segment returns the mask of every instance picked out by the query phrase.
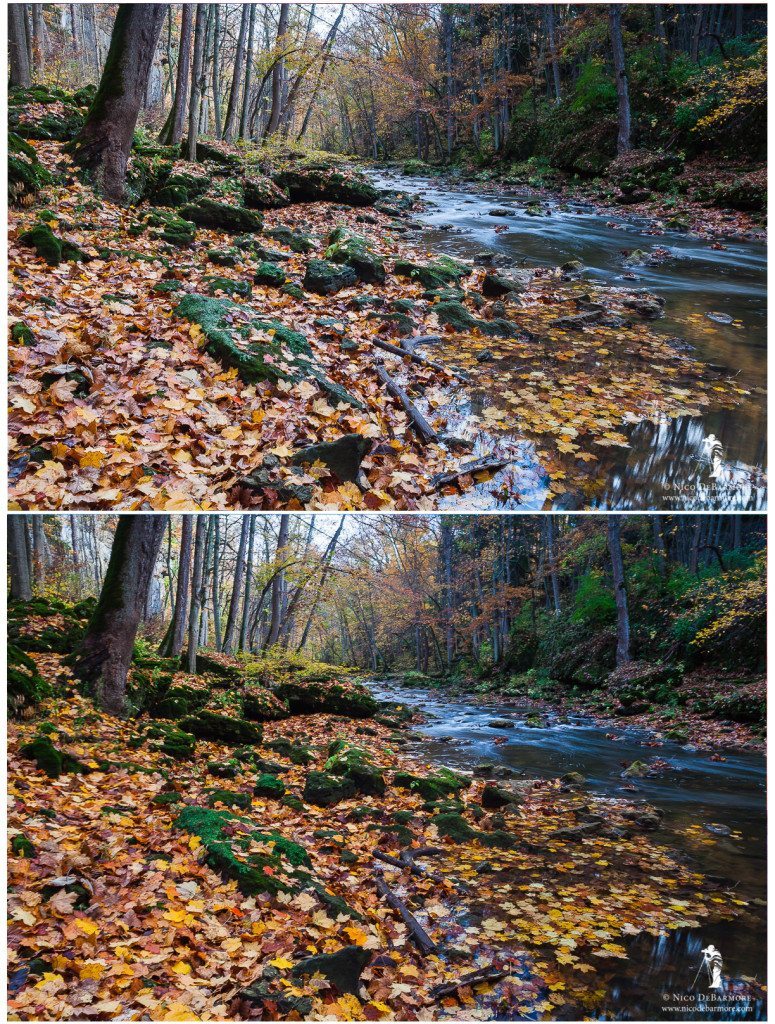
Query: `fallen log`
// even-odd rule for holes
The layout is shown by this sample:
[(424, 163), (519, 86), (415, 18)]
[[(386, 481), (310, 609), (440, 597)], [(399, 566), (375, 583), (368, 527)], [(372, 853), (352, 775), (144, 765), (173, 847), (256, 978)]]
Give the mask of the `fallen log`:
[(408, 868), (411, 874), (421, 877), (426, 877), (434, 881), (442, 883), (446, 881), (442, 876), (430, 871), (415, 863), (411, 857), (405, 857), (406, 850), (397, 857), (384, 853), (378, 849), (374, 849), (371, 854), (377, 859), (389, 865), (399, 868), (403, 870)]
[(432, 490), (437, 490), (443, 487), (457, 482), (461, 477), (483, 471), (496, 471), (505, 467), (515, 460), (511, 459), (494, 458), (481, 458), (465, 464), (453, 471), (437, 474), (432, 477), (430, 482)]
[(383, 365), (376, 365), (375, 370), (380, 380), (392, 396), (398, 399), (409, 417), (415, 429), (423, 441), (427, 443), (438, 443), (440, 439), (436, 432), (404, 391), (390, 376)]
[(436, 950), (436, 945), (419, 922), (402, 901), (392, 891), (385, 882), (380, 873), (375, 871), (375, 882), (378, 893), (383, 896), (390, 907), (399, 913), (407, 927), (413, 939), (423, 955), (428, 955)]
[(497, 981), (507, 977), (509, 972), (498, 968), (489, 967), (477, 970), (461, 976), (458, 980), (441, 984), (433, 987), (428, 994), (432, 999), (436, 1000), (455, 993), (462, 987), (471, 986), (489, 981)]
[(414, 352), (416, 348), (422, 345), (430, 345), (439, 344), (444, 340), (440, 335), (426, 335), (410, 336), (401, 339), (400, 344), (401, 349), (406, 353), (410, 354)]
[(424, 365), (443, 372), (464, 381), (469, 381), (470, 377), (463, 372), (454, 370), (440, 363), (428, 359), (413, 352), (406, 351), (400, 347), (393, 344), (377, 338), (372, 338), (372, 343), (377, 347), (385, 351), (403, 358), (408, 358), (417, 364)]

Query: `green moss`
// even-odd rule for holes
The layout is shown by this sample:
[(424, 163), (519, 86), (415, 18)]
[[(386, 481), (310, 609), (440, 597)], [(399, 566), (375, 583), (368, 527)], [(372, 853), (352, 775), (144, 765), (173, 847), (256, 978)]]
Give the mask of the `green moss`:
[(323, 295), (335, 294), (344, 288), (354, 285), (357, 280), (357, 275), (351, 267), (339, 265), (318, 259), (312, 259), (308, 262), (303, 282), (305, 289)]
[(227, 267), (235, 267), (238, 263), (242, 262), (242, 258), (238, 250), (234, 249), (224, 249), (226, 250), (210, 249), (207, 254), (208, 260), (217, 265)]
[(447, 256), (441, 256), (431, 263), (427, 264), (419, 264), (410, 260), (402, 259), (395, 260), (393, 271), (397, 276), (410, 278), (419, 282), (427, 289), (439, 289), (451, 284), (458, 284), (461, 279), (471, 273), (471, 268)]
[(433, 816), (429, 823), (435, 825), (440, 835), (449, 838), (458, 843), (469, 841), (478, 837), (479, 833), (469, 825), (461, 815), (456, 813), (444, 813)]
[(206, 198), (200, 198), (196, 203), (185, 205), (179, 210), (180, 216), (201, 227), (224, 230), (229, 233), (254, 232), (260, 232), (264, 223), (261, 216), (243, 207), (233, 206)]
[(315, 246), (313, 240), (307, 235), (302, 232), (294, 230), (284, 225), (278, 225), (265, 231), (266, 235), (274, 240), (288, 246), (293, 252), (303, 254), (307, 253), (313, 250)]
[(260, 728), (249, 722), (239, 719), (203, 710), (196, 715), (184, 718), (179, 722), (180, 728), (199, 738), (225, 744), (260, 744), (262, 739), (262, 732)]
[(54, 747), (50, 739), (39, 736), (20, 748), (20, 753), (24, 758), (34, 761), (38, 769), (44, 772), (51, 778), (57, 778), (64, 773), (88, 773), (91, 769), (70, 755)]
[(286, 789), (284, 783), (274, 775), (266, 773), (262, 773), (257, 780), (253, 791), (256, 796), (276, 799), (280, 799), (285, 795)]
[(383, 796), (385, 792), (385, 782), (382, 774), (378, 767), (374, 765), (366, 751), (361, 748), (346, 744), (342, 747), (333, 751), (324, 766), (324, 771), (352, 782), (357, 792), (367, 795)]
[(193, 756), (196, 742), (194, 735), (188, 731), (176, 730), (172, 730), (166, 734), (160, 749), (164, 753), (176, 760), (188, 760)]
[(355, 795), (356, 791), (355, 783), (349, 778), (336, 776), (318, 771), (310, 771), (307, 777), (303, 794), (304, 800), (318, 806), (331, 806)]
[(243, 199), (246, 206), (253, 209), (272, 209), (287, 206), (290, 201), (287, 191), (280, 188), (267, 176), (252, 174), (244, 179), (242, 184), (243, 192)]
[(440, 800), (470, 786), (470, 780), (446, 768), (442, 768), (434, 774), (422, 777), (403, 771), (396, 772), (393, 777), (393, 785), (398, 788), (405, 789), (415, 792), (427, 800), (433, 801)]
[(252, 284), (248, 281), (235, 281), (226, 277), (212, 276), (205, 276), (203, 280), (210, 295), (214, 295), (220, 291), (229, 295), (236, 295), (245, 298), (250, 298), (252, 291)]
[(171, 167), (167, 166), (160, 172), (154, 185), (148, 190), (147, 197), (149, 202), (154, 205), (176, 207), (195, 201), (205, 194), (211, 185), (211, 179), (207, 176), (176, 172), (172, 172)]
[(301, 678), (297, 680), (287, 680), (275, 687), (275, 692), (278, 697), (286, 700), (293, 714), (305, 714), (324, 713), (341, 715), (352, 718), (369, 718), (377, 712), (378, 704), (367, 688), (353, 682), (341, 683), (335, 679), (318, 680)]
[(313, 202), (322, 201), (355, 206), (368, 206), (373, 204), (379, 196), (377, 189), (361, 176), (346, 174), (329, 166), (311, 162), (306, 164), (297, 163), (290, 167), (283, 168), (272, 176), (278, 186), (287, 190), (292, 202)]
[(287, 758), (295, 765), (305, 766), (312, 762), (313, 758), (310, 750), (302, 744), (294, 742), (285, 737), (278, 737), (264, 744), (266, 747)]
[(11, 337), (13, 341), (26, 347), (34, 346), (36, 339), (34, 333), (26, 323), (22, 322), (16, 322), (11, 329)]
[(246, 720), (259, 722), (270, 721), (277, 721), (287, 718), (290, 714), (287, 704), (274, 695), (270, 690), (246, 693), (242, 700), (242, 715)]
[(51, 692), (51, 687), (38, 672), (35, 662), (25, 653), (13, 644), (9, 643), (7, 647), (7, 709), (9, 717), (18, 717), (25, 714)]
[(17, 856), (27, 859), (33, 859), (36, 855), (36, 850), (34, 845), (25, 835), (22, 834), (12, 837), (11, 844), (11, 851)]
[(150, 716), (163, 719), (176, 719), (193, 713), (205, 706), (210, 698), (210, 691), (187, 686), (161, 687), (157, 684), (156, 691), (160, 695), (148, 701), (147, 711)]
[(286, 277), (285, 271), (274, 263), (264, 261), (259, 264), (255, 272), (253, 279), (256, 284), (280, 287), (285, 283)]
[(151, 803), (158, 806), (167, 806), (182, 803), (183, 799), (179, 793), (173, 792), (164, 793), (158, 794), (151, 799)]
[(353, 270), (360, 281), (367, 283), (384, 283), (386, 274), (383, 261), (370, 247), (367, 240), (364, 236), (349, 232), (345, 227), (339, 226), (330, 235), (328, 240), (329, 244), (325, 254), (325, 259), (338, 264), (345, 264)]
[(236, 767), (228, 763), (212, 762), (207, 763), (207, 772), (212, 775), (219, 778), (232, 779), (236, 778), (239, 773)]
[(87, 261), (91, 258), (79, 247), (65, 240), (58, 238), (47, 224), (39, 223), (28, 230), (20, 234), (18, 239), (20, 243), (34, 249), (39, 257), (50, 265), (54, 266), (65, 261), (71, 261), (76, 262)]
[[(237, 370), (239, 376), (247, 383), (288, 381), (295, 382), (309, 378), (314, 379), (322, 389), (336, 401), (342, 401), (359, 408), (363, 406), (343, 388), (329, 379), (315, 363), (310, 346), (304, 336), (280, 323), (263, 319), (247, 307), (239, 307), (228, 300), (216, 299), (198, 295), (187, 295), (175, 310), (175, 314), (201, 326), (206, 342), (206, 351), (224, 365)], [(236, 328), (234, 312), (238, 309), (253, 314), (240, 329)], [(261, 335), (251, 342), (250, 335), (256, 333)], [(243, 331), (248, 336), (244, 341), (240, 335)]]
[(246, 810), (250, 809), (252, 803), (250, 794), (230, 791), (219, 788), (205, 790), (207, 797), (208, 806), (213, 807), (217, 804), (222, 804), (226, 806), (233, 806)]
[(456, 331), (463, 332), (475, 330), (487, 336), (510, 337), (516, 337), (519, 333), (518, 325), (503, 319), (485, 320), (475, 317), (459, 302), (441, 302), (433, 305), (432, 310), (442, 324), (453, 327)]

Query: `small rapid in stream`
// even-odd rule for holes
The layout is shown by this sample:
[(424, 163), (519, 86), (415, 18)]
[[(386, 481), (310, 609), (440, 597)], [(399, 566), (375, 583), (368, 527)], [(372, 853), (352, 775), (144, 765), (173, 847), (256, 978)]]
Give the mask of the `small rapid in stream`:
[[(671, 230), (653, 234), (654, 223), (620, 210), (597, 211), (591, 205), (539, 196), (549, 215), (531, 216), (524, 207), (537, 196), (526, 190), (524, 195), (493, 189), (469, 191), (463, 183), (412, 177), (390, 171), (371, 174), (377, 186), (419, 196), (424, 208), (411, 216), (416, 228), (403, 236), (415, 246), (469, 260), (485, 252), (513, 266), (557, 266), (571, 259), (583, 262), (582, 280), (615, 287), (625, 285), (623, 259), (626, 252), (658, 246), (669, 251), (671, 258), (657, 266), (637, 266), (635, 287), (652, 291), (665, 299), (665, 317), (650, 324), (658, 332), (687, 341), (695, 358), (734, 377), (750, 394), (733, 409), (714, 410), (657, 423), (647, 421), (623, 426), (631, 447), (608, 451), (601, 467), (603, 482), (591, 498), (570, 492), (561, 496), (552, 507), (567, 509), (582, 508), (755, 511), (766, 508), (766, 392), (766, 245), (755, 241), (723, 240), (723, 248), (714, 248), (714, 241)], [(520, 465), (470, 489), (464, 497), (443, 500), (441, 507), (539, 509), (547, 507), (548, 482), (542, 482), (531, 445), (521, 445)], [(487, 395), (472, 389), (467, 397), (458, 388), (453, 405), (461, 423), (467, 415), (481, 415), (488, 404)], [(719, 479), (709, 479), (707, 436), (717, 437), (723, 449), (724, 472)], [(497, 488), (515, 494), (511, 501), (490, 494)], [(520, 442), (514, 429), (509, 440)]]
[[(729, 880), (729, 888), (750, 904), (739, 918), (717, 925), (681, 930), (659, 939), (643, 934), (628, 941), (629, 958), (610, 987), (599, 1019), (645, 1020), (689, 1019), (766, 1020), (766, 1006), (760, 1000), (741, 1001), (735, 1011), (708, 1003), (664, 1010), (666, 1001), (689, 990), (703, 950), (711, 942), (723, 952), (724, 979), (754, 979), (763, 984), (766, 978), (766, 774), (764, 756), (751, 752), (722, 751), (723, 761), (711, 761), (711, 753), (667, 741), (660, 747), (649, 747), (650, 734), (617, 721), (599, 723), (580, 715), (549, 714), (547, 728), (526, 726), (524, 717), (535, 708), (486, 700), (476, 704), (432, 690), (405, 686), (391, 679), (366, 681), (377, 699), (402, 704), (424, 716), (421, 723), (412, 726), (402, 750), (417, 758), (471, 774), (479, 766), (490, 765), (493, 777), (554, 778), (571, 771), (583, 774), (588, 789), (599, 796), (648, 802), (664, 812), (663, 826), (652, 834), (655, 841), (685, 856), (701, 872)], [(637, 791), (623, 790), (622, 769), (635, 760), (646, 761), (655, 755), (669, 763), (672, 769), (656, 778), (634, 779)], [(511, 720), (513, 728), (491, 726), (495, 719)], [(707, 826), (722, 826), (719, 835)]]

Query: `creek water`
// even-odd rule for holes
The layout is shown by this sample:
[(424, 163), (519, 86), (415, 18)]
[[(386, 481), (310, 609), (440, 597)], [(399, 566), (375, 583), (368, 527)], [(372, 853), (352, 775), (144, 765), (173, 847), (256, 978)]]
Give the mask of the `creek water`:
[[(583, 279), (599, 284), (645, 288), (665, 298), (665, 318), (649, 325), (670, 337), (686, 339), (696, 358), (732, 375), (750, 392), (736, 407), (657, 423), (643, 422), (625, 427), (631, 448), (613, 451), (602, 465), (600, 483), (592, 496), (569, 493), (554, 503), (559, 508), (759, 510), (765, 508), (766, 382), (766, 245), (753, 241), (723, 240), (724, 249), (713, 248), (713, 241), (669, 229), (655, 236), (653, 222), (618, 211), (599, 212), (587, 204), (540, 198), (548, 216), (533, 216), (524, 211), (535, 193), (467, 190), (464, 185), (382, 171), (374, 177), (377, 186), (419, 196), (424, 207), (412, 217), (420, 227), (409, 238), (428, 250), (468, 259), (485, 252), (517, 266), (555, 266), (574, 258), (584, 263)], [(448, 504), (484, 507), (545, 508), (548, 482), (530, 468), (532, 445), (520, 445), (520, 467), (505, 472)], [(637, 281), (624, 280), (623, 254), (637, 248), (648, 250), (655, 245), (670, 251), (671, 258), (661, 265), (633, 268)], [(467, 402), (458, 388), (453, 402), (458, 416), (482, 414), (488, 396), (472, 390)], [(720, 479), (710, 479), (708, 449), (702, 441), (712, 434), (722, 443), (724, 466)], [(721, 324), (708, 318), (710, 312), (732, 320)], [(505, 369), (503, 387), (511, 386)], [(500, 487), (497, 501), (490, 493)]]
[[(666, 741), (660, 748), (645, 747), (650, 735), (643, 730), (612, 722), (603, 725), (581, 715), (547, 715), (547, 728), (527, 727), (524, 716), (533, 708), (495, 702), (473, 703), (426, 689), (404, 686), (389, 679), (368, 684), (377, 699), (402, 704), (423, 714), (422, 724), (413, 725), (405, 751), (424, 760), (470, 773), (480, 764), (509, 769), (519, 778), (554, 778), (572, 770), (585, 776), (588, 789), (602, 796), (647, 802), (665, 813), (661, 829), (651, 834), (655, 841), (677, 851), (703, 873), (727, 879), (739, 898), (750, 903), (740, 918), (717, 925), (677, 931), (659, 940), (643, 934), (628, 942), (629, 961), (610, 985), (599, 1019), (634, 1020), (699, 1019), (766, 1020), (766, 1006), (759, 998), (740, 1002), (735, 1012), (726, 1004), (723, 1012), (709, 1004), (684, 1006), (681, 1011), (664, 1012), (665, 999), (688, 992), (705, 948), (711, 942), (722, 952), (727, 991), (743, 978), (766, 983), (766, 773), (764, 757), (756, 753), (723, 751), (724, 761), (712, 761), (709, 753)], [(656, 755), (669, 762), (671, 769), (659, 777), (636, 779), (637, 792), (624, 791), (621, 773), (626, 764)], [(497, 728), (487, 724), (495, 719), (510, 719), (514, 728)], [(717, 835), (706, 826), (720, 826), (732, 834)]]

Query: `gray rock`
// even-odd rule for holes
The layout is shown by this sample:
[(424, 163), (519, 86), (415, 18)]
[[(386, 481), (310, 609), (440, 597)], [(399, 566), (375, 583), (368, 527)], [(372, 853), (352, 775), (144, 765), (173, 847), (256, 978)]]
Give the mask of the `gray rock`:
[(295, 453), (290, 460), (293, 464), (302, 465), (321, 461), (331, 469), (342, 482), (357, 482), (358, 476), (363, 459), (371, 447), (371, 441), (359, 434), (349, 434), (331, 442), (322, 442), (303, 449)]

